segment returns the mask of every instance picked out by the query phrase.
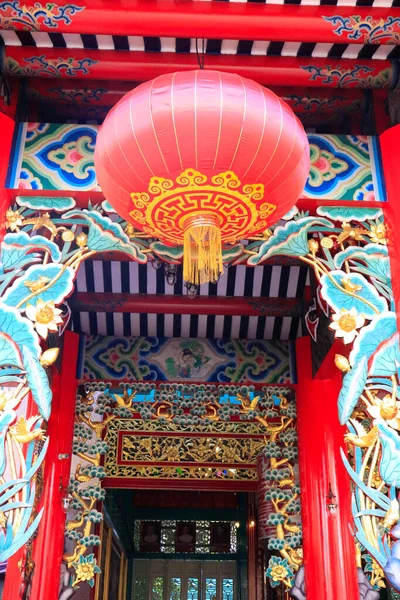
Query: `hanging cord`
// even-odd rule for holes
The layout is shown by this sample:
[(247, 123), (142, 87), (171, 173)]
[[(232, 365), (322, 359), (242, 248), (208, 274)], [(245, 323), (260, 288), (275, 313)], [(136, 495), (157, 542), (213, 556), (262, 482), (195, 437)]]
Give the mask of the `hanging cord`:
[(196, 46), (196, 55), (199, 66), (199, 67), (202, 71), (205, 67), (205, 41), (204, 37), (201, 41), (202, 43), (201, 54), (199, 51), (199, 43), (198, 45), (199, 40), (196, 38), (195, 42)]

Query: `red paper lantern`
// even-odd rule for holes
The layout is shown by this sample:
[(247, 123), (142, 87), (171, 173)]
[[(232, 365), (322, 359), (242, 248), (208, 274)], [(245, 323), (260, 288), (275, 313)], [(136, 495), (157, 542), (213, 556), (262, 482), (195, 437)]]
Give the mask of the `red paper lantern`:
[(233, 74), (200, 70), (164, 75), (141, 85), (130, 92), (112, 109), (101, 127), (96, 144), (95, 161), (98, 180), (107, 199), (118, 213), (137, 228), (169, 245), (184, 245), (184, 279), (196, 283), (214, 280), (222, 270), (222, 244), (233, 243), (262, 231), (285, 215), (296, 202), (301, 194), (309, 172), (309, 145), (303, 127), (287, 104), (270, 91), (252, 81)]

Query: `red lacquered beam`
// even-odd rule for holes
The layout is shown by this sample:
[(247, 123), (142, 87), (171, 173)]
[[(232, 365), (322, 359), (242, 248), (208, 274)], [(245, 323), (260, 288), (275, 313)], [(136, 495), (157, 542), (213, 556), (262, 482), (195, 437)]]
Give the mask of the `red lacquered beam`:
[[(124, 80), (137, 82), (150, 80), (161, 75), (178, 71), (186, 71), (198, 69), (197, 57), (193, 54), (162, 53), (68, 49), (43, 49), (28, 47), (7, 47), (7, 59), (6, 64), (11, 74), (56, 78), (78, 77), (88, 79)], [(298, 58), (263, 56), (225, 55), (212, 56), (206, 55), (206, 68), (233, 73), (246, 77), (265, 85), (322, 87), (371, 88), (394, 87), (397, 82), (397, 72), (390, 61), (384, 60), (375, 61), (346, 59), (329, 61), (325, 58)]]
[(219, 491), (244, 492), (257, 491), (258, 487), (258, 480), (229, 480), (224, 478), (218, 479), (185, 479), (179, 478), (175, 479), (171, 478), (154, 478), (146, 477), (142, 478), (124, 477), (106, 477), (102, 482), (102, 487), (106, 489), (110, 488), (127, 489), (151, 489), (172, 490), (176, 489), (182, 491)]
[(72, 310), (83, 312), (143, 313), (156, 314), (183, 314), (249, 316), (288, 316), (299, 317), (303, 314), (304, 308), (302, 300), (298, 298), (281, 298), (253, 297), (231, 298), (215, 296), (197, 296), (193, 298), (181, 295), (162, 295), (118, 293), (92, 293), (82, 292), (73, 297), (71, 301)]
[[(286, 6), (245, 3), (221, 2), (178, 2), (171, 0), (131, 0), (127, 2), (115, 0), (107, 6), (105, 2), (93, 0), (73, 4), (74, 9), (67, 9), (71, 4), (68, 0), (52, 5), (45, 16), (35, 0), (26, 0), (21, 10), (23, 14), (16, 15), (10, 2), (0, 9), (0, 29), (9, 29), (67, 33), (176, 37), (187, 38), (244, 39), (278, 41), (397, 44), (396, 36), (400, 33), (400, 25), (396, 20), (390, 21), (396, 11), (391, 8), (351, 7), (317, 6)], [(339, 17), (335, 21), (329, 20), (333, 17)], [(367, 17), (372, 21), (366, 23)]]

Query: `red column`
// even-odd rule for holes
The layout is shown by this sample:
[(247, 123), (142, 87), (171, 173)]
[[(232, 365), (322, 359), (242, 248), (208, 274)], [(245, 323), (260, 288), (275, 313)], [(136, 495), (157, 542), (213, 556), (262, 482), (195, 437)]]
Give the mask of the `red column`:
[[(0, 129), (1, 133), (0, 154), (0, 243), (5, 233), (5, 214), (10, 202), (9, 195), (5, 187), (8, 169), (11, 158), (11, 151), (15, 122), (15, 120), (0, 111)], [(17, 600), (22, 586), (22, 578), (19, 565), (23, 558), (23, 548), (7, 561), (6, 581), (3, 596), (4, 600)], [(12, 104), (9, 108), (10, 115), (15, 113), (15, 99), (16, 95), (14, 95)]]
[(9, 195), (5, 187), (8, 168), (11, 157), (11, 150), (15, 123), (13, 119), (6, 115), (0, 112), (0, 129), (1, 133), (0, 154), (0, 242), (5, 234), (5, 213), (9, 205), (10, 201)]
[(65, 491), (69, 484), (71, 462), (76, 393), (77, 389), (76, 368), (78, 356), (79, 336), (67, 331), (64, 335), (63, 355), (60, 375), (56, 377), (52, 410), (52, 414), (49, 421), (48, 434), (50, 441), (45, 463), (44, 476), (44, 490), (43, 497), (44, 515), (39, 528), (39, 533), (34, 547), (33, 559), (35, 566), (31, 598), (35, 600), (57, 600), (60, 581), (60, 572), (64, 547), (64, 531), (66, 515), (63, 509), (63, 499)]
[[(311, 344), (308, 336), (298, 340), (296, 347), (298, 382), (296, 393), (298, 417), (298, 438), (305, 575), (307, 600), (359, 600), (356, 565), (355, 543), (350, 531), (352, 524), (350, 483), (340, 455), (340, 449), (343, 445), (344, 428), (339, 424), (338, 415), (337, 400), (341, 386), (341, 374), (338, 370), (330, 379), (312, 379)], [(330, 486), (337, 499), (338, 506), (334, 515), (327, 510), (327, 498)]]
[(391, 274), (391, 279), (393, 294), (397, 315), (397, 326), (400, 331), (400, 230), (399, 226), (400, 220), (400, 183), (398, 175), (400, 160), (400, 125), (397, 125), (385, 131), (380, 137), (381, 152), (387, 197), (387, 202), (382, 205), (387, 232)]
[[(5, 583), (4, 586), (2, 600), (19, 600), (24, 597), (24, 591), (29, 583), (29, 576), (25, 577), (26, 573), (25, 571), (27, 562), (31, 559), (26, 545), (13, 554), (7, 562)], [(34, 416), (37, 416), (38, 412), (37, 407), (30, 393), (29, 394), (25, 411), (25, 416), (27, 419)], [(24, 454), (26, 457), (27, 447), (25, 447)]]

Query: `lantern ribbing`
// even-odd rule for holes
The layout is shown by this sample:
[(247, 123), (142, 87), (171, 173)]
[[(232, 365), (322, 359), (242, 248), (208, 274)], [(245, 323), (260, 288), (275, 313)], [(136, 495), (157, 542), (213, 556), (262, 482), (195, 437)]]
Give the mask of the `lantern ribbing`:
[(197, 284), (216, 280), (222, 270), (222, 248), (263, 231), (287, 213), (301, 195), (309, 170), (309, 155), (308, 140), (301, 124), (288, 106), (274, 94), (253, 81), (231, 74), (202, 70), (161, 76), (132, 90), (109, 113), (99, 133), (95, 154), (95, 163), (99, 182), (107, 199), (118, 213), (137, 228), (168, 245), (184, 246), (184, 279)]

